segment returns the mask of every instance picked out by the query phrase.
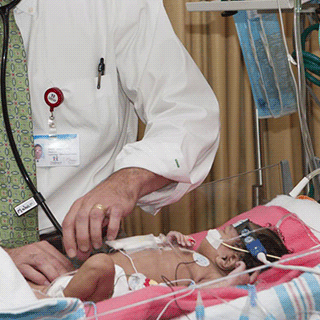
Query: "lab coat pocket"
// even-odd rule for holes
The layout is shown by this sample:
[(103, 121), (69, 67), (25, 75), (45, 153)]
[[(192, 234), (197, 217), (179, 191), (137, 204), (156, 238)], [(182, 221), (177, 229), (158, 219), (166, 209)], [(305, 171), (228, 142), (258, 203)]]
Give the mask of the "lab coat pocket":
[(105, 74), (101, 79), (100, 89), (97, 88), (98, 82), (98, 77), (93, 78), (77, 79), (65, 83), (61, 83), (61, 89), (63, 92), (65, 97), (64, 102), (66, 109), (69, 114), (67, 117), (72, 117), (73, 121), (79, 125), (95, 125), (105, 123), (109, 119), (114, 117), (117, 119), (114, 108), (111, 108), (115, 103), (114, 87), (112, 83), (110, 74)]
[(113, 93), (112, 83), (111, 80), (111, 76), (108, 74), (101, 77), (100, 89), (97, 88), (98, 84), (98, 77), (92, 78), (85, 78), (72, 80), (62, 84), (62, 89), (65, 95), (65, 99), (69, 106), (85, 107), (91, 105), (95, 100), (100, 99), (106, 96), (111, 96)]

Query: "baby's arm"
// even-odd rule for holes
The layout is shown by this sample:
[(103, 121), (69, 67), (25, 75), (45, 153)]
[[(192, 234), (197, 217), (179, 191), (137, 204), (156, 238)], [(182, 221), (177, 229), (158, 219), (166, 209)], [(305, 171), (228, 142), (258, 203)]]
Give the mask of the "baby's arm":
[[(235, 269), (230, 272), (229, 275), (234, 275), (234, 276), (229, 278), (225, 277), (222, 277), (221, 280), (207, 287), (221, 287), (236, 286), (241, 285), (252, 284), (256, 281), (259, 274), (259, 271), (255, 271), (250, 276), (248, 273), (244, 274), (240, 274), (242, 272), (246, 270), (246, 266), (244, 262), (242, 261), (238, 261), (236, 266)], [(202, 279), (199, 283), (204, 283), (214, 279)], [(235, 275), (239, 273), (239, 275), (235, 276)]]
[(177, 244), (182, 247), (185, 247), (192, 248), (195, 243), (195, 240), (191, 237), (183, 234), (177, 231), (171, 231), (167, 234), (166, 239), (166, 241), (170, 242), (172, 244)]
[[(255, 271), (250, 275), (249, 273), (243, 274), (239, 274), (239, 275), (226, 280), (224, 286), (235, 286), (239, 285), (252, 284), (256, 281), (259, 274), (259, 271)], [(230, 275), (234, 275), (242, 272), (246, 270), (246, 266), (244, 262), (242, 261), (238, 261), (235, 269), (228, 274)]]

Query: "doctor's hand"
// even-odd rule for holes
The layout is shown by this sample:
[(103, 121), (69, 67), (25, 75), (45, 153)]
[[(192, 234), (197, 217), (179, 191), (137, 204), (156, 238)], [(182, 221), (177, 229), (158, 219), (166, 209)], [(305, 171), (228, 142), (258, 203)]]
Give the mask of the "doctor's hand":
[(46, 241), (42, 241), (16, 248), (11, 249), (3, 248), (9, 255), (19, 270), (26, 279), (38, 285), (47, 285), (59, 276), (71, 271), (74, 269), (71, 262), (53, 246)]
[(169, 184), (171, 181), (144, 169), (138, 168), (125, 168), (114, 173), (85, 195), (74, 202), (66, 216), (62, 224), (63, 232), (63, 239), (64, 247), (68, 256), (72, 258), (77, 256), (79, 259), (87, 258), (92, 249), (99, 249), (102, 245), (102, 228), (107, 226), (107, 236), (108, 240), (114, 240), (118, 233), (120, 226), (121, 220), (132, 212), (139, 198), (164, 186)]

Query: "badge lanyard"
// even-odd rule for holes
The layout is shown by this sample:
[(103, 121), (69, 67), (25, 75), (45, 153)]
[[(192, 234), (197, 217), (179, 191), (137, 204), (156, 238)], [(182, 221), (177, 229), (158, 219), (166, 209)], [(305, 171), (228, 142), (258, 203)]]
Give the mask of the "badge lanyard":
[(49, 108), (48, 109), (49, 113), (48, 122), (48, 134), (42, 134), (34, 136), (35, 145), (41, 147), (41, 153), (36, 160), (37, 167), (59, 167), (80, 166), (80, 152), (79, 133), (66, 133), (62, 134), (58, 129), (57, 122), (55, 118), (55, 110), (64, 102), (64, 96), (62, 90), (56, 87), (51, 88), (47, 89), (44, 95), (44, 100)]

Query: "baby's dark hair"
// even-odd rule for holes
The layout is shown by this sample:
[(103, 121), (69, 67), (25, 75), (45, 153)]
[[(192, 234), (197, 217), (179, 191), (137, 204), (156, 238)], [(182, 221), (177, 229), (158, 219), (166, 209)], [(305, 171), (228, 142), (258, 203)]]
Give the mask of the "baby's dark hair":
[[(262, 244), (266, 250), (268, 254), (273, 256), (280, 257), (286, 254), (290, 253), (277, 233), (273, 231), (269, 228), (264, 228), (254, 223), (250, 222), (250, 226), (252, 230), (255, 230), (255, 234)], [(248, 269), (264, 264), (249, 253), (244, 253), (243, 259), (242, 259)], [(277, 261), (277, 259), (270, 257), (266, 257), (270, 262)]]

